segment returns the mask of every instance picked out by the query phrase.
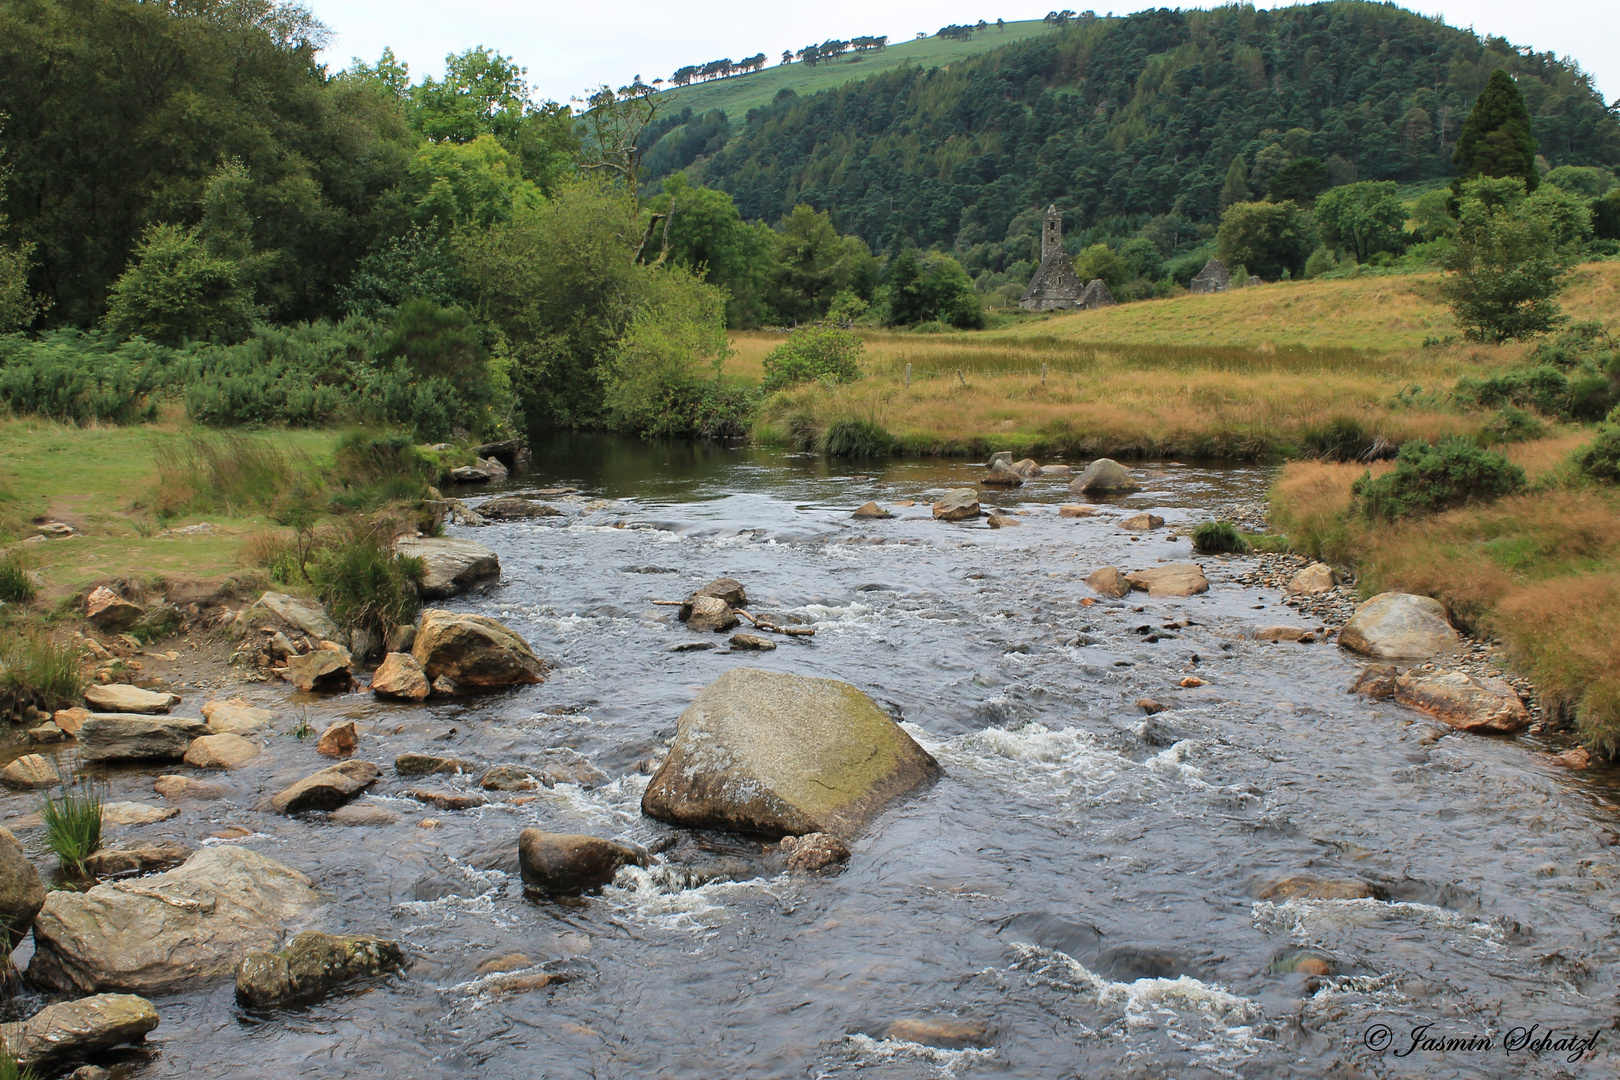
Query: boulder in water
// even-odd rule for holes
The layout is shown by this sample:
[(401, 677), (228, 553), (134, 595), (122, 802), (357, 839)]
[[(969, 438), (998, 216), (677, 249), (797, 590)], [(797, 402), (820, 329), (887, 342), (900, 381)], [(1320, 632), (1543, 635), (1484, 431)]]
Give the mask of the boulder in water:
[(358, 739), (356, 728), (353, 720), (342, 720), (329, 725), (317, 742), (315, 751), (323, 756), (342, 758), (349, 756), (356, 750)]
[(246, 735), (270, 725), (276, 716), (272, 711), (252, 706), (238, 697), (222, 701), (209, 702), (202, 707), (201, 712), (213, 732)]
[(1360, 605), (1338, 634), (1340, 645), (1355, 652), (1381, 659), (1424, 659), (1454, 647), (1460, 638), (1449, 623), (1444, 607), (1433, 598), (1411, 594), (1386, 592), (1374, 596)]
[(248, 739), (234, 734), (214, 734), (199, 737), (191, 743), (183, 759), (186, 764), (198, 769), (234, 769), (244, 764), (259, 754), (259, 747)]
[(1014, 487), (1023, 485), (1024, 478), (1007, 463), (1002, 461), (996, 461), (990, 467), (980, 483), (984, 485)]
[(87, 688), (84, 696), (86, 704), (93, 711), (112, 713), (151, 714), (168, 713), (173, 706), (182, 700), (175, 694), (164, 692), (155, 692), (124, 684), (98, 684)]
[(179, 868), (141, 879), (138, 888), (107, 882), (81, 893), (64, 890), (50, 893), (34, 925), (36, 951), (28, 969), (30, 980), (56, 993), (94, 993), (108, 989), (146, 993), (196, 985), (197, 981), (229, 973), (241, 953), (276, 945), (287, 922), (307, 914), (322, 902), (308, 877), (248, 848), (222, 845), (199, 852)]
[(1112, 459), (1102, 458), (1092, 462), (1070, 484), (1070, 491), (1076, 494), (1106, 494), (1134, 492), (1140, 489), (1129, 470)]
[(722, 632), (738, 625), (739, 619), (730, 606), (721, 598), (710, 596), (695, 596), (683, 610), (687, 612), (686, 624), (689, 629), (700, 632)]
[(280, 951), (251, 953), (241, 958), (235, 969), (237, 1003), (250, 1008), (268, 1008), (294, 1001), (307, 1001), (320, 997), (344, 983), (393, 971), (403, 965), (403, 955), (398, 943), (377, 937), (356, 935), (332, 935), (316, 932), (299, 933), (288, 947)]
[(641, 807), (649, 816), (676, 824), (779, 836), (822, 832), (852, 836), (889, 801), (937, 778), (940, 765), (866, 695), (847, 683), (750, 668), (729, 671), (705, 689), (679, 719), (675, 743), (645, 791)]
[(156, 842), (115, 849), (99, 849), (86, 857), (83, 864), (86, 871), (99, 879), (134, 873), (147, 873), (169, 869), (183, 864), (195, 851), (183, 844), (172, 842)]
[(52, 760), (40, 754), (27, 754), (8, 763), (0, 773), (0, 783), (12, 788), (22, 790), (33, 790), (54, 787), (63, 782)]
[[(160, 1023), (158, 1013), (150, 1001), (134, 994), (98, 994), (89, 997), (49, 1005), (25, 1021), (0, 1025), (0, 1035), (10, 1056), (21, 1066), (28, 1067), (65, 1058), (78, 1058), (142, 1039)], [(72, 1075), (77, 1078), (82, 1069)]]
[(588, 835), (551, 833), (532, 828), (521, 831), (519, 838), (519, 862), (522, 879), (527, 886), (549, 893), (570, 894), (601, 886), (612, 881), (619, 869), (627, 865), (647, 865), (647, 854), (632, 846)]
[(78, 734), (81, 751), (86, 762), (129, 760), (179, 760), (184, 756), (193, 740), (210, 733), (210, 727), (200, 719), (185, 717), (106, 713), (96, 713), (85, 720)]
[(947, 521), (955, 521), (978, 518), (980, 512), (980, 505), (978, 501), (978, 494), (973, 488), (962, 488), (950, 491), (941, 499), (933, 504), (932, 510), (934, 518)]
[(1025, 479), (1030, 479), (1041, 475), (1045, 470), (1032, 459), (1026, 458), (1010, 465), (1011, 469), (1021, 477)]
[(28, 932), (29, 927), (45, 902), (46, 894), (40, 877), (13, 834), (0, 826), (0, 925), (6, 935), (6, 950), (8, 954)]
[(1126, 575), (1133, 588), (1147, 591), (1150, 596), (1184, 597), (1207, 592), (1210, 584), (1199, 566), (1192, 564), (1171, 564)]
[(372, 693), (378, 696), (403, 700), (418, 701), (424, 700), (431, 695), (431, 684), (414, 656), (407, 652), (389, 652), (374, 674), (370, 686)]
[(1119, 527), (1128, 531), (1148, 531), (1163, 527), (1165, 520), (1160, 516), (1144, 512), (1127, 517), (1119, 522)]
[(870, 501), (853, 511), (851, 517), (857, 519), (886, 519), (895, 516), (874, 501)]
[(497, 554), (487, 547), (472, 540), (442, 537), (401, 537), (394, 546), (400, 556), (422, 559), (423, 576), (420, 586), (421, 596), (436, 599), (454, 596), (500, 577), (500, 564)]
[(413, 654), (430, 682), (443, 677), (454, 683), (458, 692), (540, 683), (551, 666), (535, 657), (526, 641), (500, 622), (484, 616), (429, 609), (423, 612)]
[(381, 772), (373, 763), (361, 761), (348, 761), (318, 771), (302, 779), (274, 796), (271, 801), (271, 807), (282, 814), (292, 814), (310, 810), (331, 810), (347, 802), (375, 783)]
[(542, 517), (555, 517), (562, 516), (562, 512), (555, 507), (529, 498), (514, 496), (489, 499), (477, 507), (477, 512), (481, 517), (497, 521), (520, 520)]
[(287, 677), (298, 690), (305, 692), (334, 693), (346, 691), (353, 686), (352, 670), (353, 662), (349, 652), (340, 648), (330, 649), (321, 648), (305, 654), (289, 657), (287, 664)]
[(1510, 685), (1498, 679), (1477, 677), (1462, 671), (1422, 671), (1412, 670), (1396, 679), (1393, 696), (1398, 703), (1433, 716), (1452, 727), (1466, 732), (1488, 734), (1512, 734), (1529, 726), (1530, 716), (1518, 694)]
[(851, 854), (848, 848), (839, 838), (827, 833), (812, 833), (801, 836), (785, 836), (780, 843), (780, 851), (785, 854), (788, 869), (803, 872), (818, 871), (847, 862)]
[(1368, 666), (1360, 672), (1350, 688), (1350, 692), (1364, 696), (1374, 700), (1386, 700), (1394, 697), (1396, 681), (1399, 677), (1399, 670), (1393, 665), (1375, 665)]

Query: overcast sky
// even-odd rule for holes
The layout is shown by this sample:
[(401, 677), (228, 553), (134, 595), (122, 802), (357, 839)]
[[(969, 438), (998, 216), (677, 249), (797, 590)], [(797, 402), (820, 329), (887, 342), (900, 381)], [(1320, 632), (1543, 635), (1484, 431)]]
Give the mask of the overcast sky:
[[(444, 56), (480, 45), (497, 49), (528, 68), (528, 77), (539, 98), (566, 101), (604, 82), (618, 87), (640, 73), (647, 81), (665, 76), (682, 65), (763, 52), (774, 60), (782, 51), (833, 37), (886, 34), (896, 42), (949, 23), (1040, 18), (1055, 5), (1053, 0), (1019, 3), (996, 0), (824, 0), (811, 4), (742, 0), (701, 0), (698, 4), (645, 0), (541, 0), (306, 0), (334, 33), (326, 58), (333, 67), (345, 67), (352, 55), (375, 61), (386, 45), (409, 64), (413, 78), (442, 72)], [(1609, 0), (1453, 0), (1449, 3), (1418, 1), (1404, 5), (1424, 13), (1443, 15), (1448, 23), (1502, 36), (1519, 45), (1575, 57), (1611, 102), (1620, 94), (1620, 5)], [(1116, 15), (1162, 5), (1143, 3), (1113, 9)], [(1285, 6), (1261, 0), (1260, 7)]]

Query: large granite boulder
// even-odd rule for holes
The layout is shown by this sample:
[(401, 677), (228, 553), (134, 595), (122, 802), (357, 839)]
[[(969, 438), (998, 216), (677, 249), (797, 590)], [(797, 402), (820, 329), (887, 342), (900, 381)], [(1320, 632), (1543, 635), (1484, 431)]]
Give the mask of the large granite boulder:
[(1433, 598), (1403, 593), (1386, 592), (1374, 596), (1360, 605), (1339, 633), (1339, 644), (1357, 653), (1382, 659), (1424, 659), (1454, 647), (1460, 638), (1449, 623), (1444, 607)]
[(1127, 579), (1133, 588), (1147, 591), (1152, 596), (1184, 597), (1207, 592), (1210, 584), (1199, 566), (1192, 564), (1171, 564), (1128, 574)]
[(519, 838), (519, 862), (521, 875), (525, 885), (548, 893), (569, 895), (610, 883), (619, 869), (627, 865), (648, 865), (647, 854), (629, 845), (588, 835), (550, 833), (539, 829), (529, 828), (522, 831)]
[(679, 718), (674, 745), (644, 793), (641, 809), (651, 817), (677, 824), (779, 836), (823, 832), (844, 836), (854, 834), (889, 801), (939, 776), (940, 765), (866, 695), (845, 682), (739, 667), (709, 685)]
[(291, 814), (312, 810), (332, 810), (351, 800), (376, 782), (380, 774), (378, 767), (370, 762), (352, 760), (322, 769), (302, 779), (280, 792), (271, 799), (272, 809), (284, 814)]
[(146, 611), (142, 606), (126, 599), (104, 585), (95, 589), (88, 595), (86, 602), (86, 617), (97, 629), (110, 634), (122, 633), (131, 629)]
[(533, 655), (526, 641), (500, 622), (484, 616), (429, 609), (423, 612), (412, 654), (431, 683), (444, 676), (460, 690), (494, 688), (541, 682), (551, 666)]
[(287, 677), (297, 689), (304, 692), (337, 693), (350, 689), (353, 684), (353, 660), (349, 651), (339, 648), (321, 648), (302, 655), (289, 656), (287, 663)]
[(0, 1025), (0, 1036), (8, 1053), (22, 1066), (27, 1067), (65, 1058), (78, 1058), (142, 1039), (160, 1023), (158, 1013), (150, 1001), (134, 994), (98, 994), (86, 998), (49, 1005), (25, 1021)]
[(251, 953), (243, 957), (236, 967), (236, 997), (239, 1004), (252, 1008), (267, 1008), (293, 1001), (307, 1001), (320, 997), (343, 983), (396, 970), (404, 963), (399, 943), (375, 937), (306, 932), (298, 934), (287, 948), (276, 952)]
[(79, 729), (78, 738), (82, 756), (86, 762), (148, 760), (153, 761), (176, 760), (183, 758), (193, 740), (211, 733), (208, 725), (199, 718), (110, 713), (97, 713), (87, 718)]
[(422, 559), (424, 572), (420, 587), (421, 596), (434, 599), (454, 596), (500, 576), (500, 564), (496, 552), (472, 540), (438, 537), (401, 537), (394, 546), (400, 556)]
[(182, 699), (171, 693), (150, 691), (126, 684), (95, 684), (86, 689), (84, 696), (86, 704), (91, 710), (100, 712), (146, 714), (159, 714), (166, 713)]
[(290, 629), (316, 640), (336, 640), (340, 632), (339, 628), (320, 604), (282, 593), (266, 592), (255, 603), (242, 611), (234, 622), (238, 634), (266, 627), (283, 630)]
[(17, 946), (45, 902), (46, 896), (40, 877), (13, 834), (0, 826), (0, 922), (7, 936), (6, 953)]
[(1517, 692), (1508, 684), (1498, 679), (1477, 677), (1462, 671), (1430, 671), (1410, 670), (1396, 679), (1393, 697), (1398, 703), (1430, 715), (1453, 727), (1466, 732), (1488, 734), (1512, 734), (1528, 726), (1532, 719)]
[(1139, 486), (1128, 469), (1111, 459), (1103, 458), (1094, 461), (1069, 484), (1070, 491), (1076, 494), (1108, 494), (1133, 492), (1139, 490)]
[(953, 521), (976, 519), (980, 514), (980, 506), (977, 492), (971, 488), (963, 488), (950, 491), (932, 506), (933, 517), (940, 520)]
[(1004, 461), (995, 461), (989, 468), (980, 483), (984, 485), (1014, 487), (1023, 485), (1025, 477)]
[(230, 973), (241, 954), (277, 945), (288, 921), (304, 916), (321, 902), (308, 877), (252, 850), (236, 846), (220, 846), (200, 851), (179, 868), (130, 882), (103, 883), (83, 893), (64, 890), (51, 892), (34, 923), (36, 951), (27, 972), (31, 981), (53, 992), (86, 994), (112, 990), (147, 993), (193, 986), (200, 980)]

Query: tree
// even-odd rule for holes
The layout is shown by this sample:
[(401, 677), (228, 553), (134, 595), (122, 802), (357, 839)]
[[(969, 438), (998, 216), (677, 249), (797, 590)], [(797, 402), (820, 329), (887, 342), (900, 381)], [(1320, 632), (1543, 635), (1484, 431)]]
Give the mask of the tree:
[(1219, 207), (1223, 211), (1233, 204), (1248, 201), (1250, 196), (1243, 156), (1237, 155), (1232, 161), (1227, 172), (1219, 197)]
[(891, 265), (887, 286), (889, 302), (888, 325), (913, 325), (925, 322), (942, 322), (959, 329), (975, 329), (984, 326), (983, 310), (970, 278), (957, 260), (946, 254), (930, 253), (920, 259), (915, 251), (907, 249)]
[(1560, 202), (1540, 193), (1527, 197), (1520, 179), (1482, 177), (1463, 183), (1455, 245), (1443, 260), (1442, 293), (1469, 339), (1495, 341), (1531, 336), (1550, 330), (1561, 318), (1555, 298), (1579, 256), (1580, 220), (1573, 210), (1585, 210), (1578, 201)]
[(778, 236), (763, 223), (744, 223), (729, 193), (690, 185), (683, 173), (665, 178), (661, 193), (648, 201), (647, 209), (652, 216), (666, 215), (667, 262), (690, 268), (708, 282), (726, 290), (726, 323), (733, 329), (757, 326), (767, 318), (769, 293), (781, 269)]
[(726, 434), (714, 428), (728, 419), (720, 393), (721, 365), (730, 352), (725, 331), (724, 293), (682, 267), (646, 272), (630, 325), (606, 358), (604, 372), (606, 416), (610, 427), (645, 437)]
[(465, 227), (484, 228), (508, 219), (516, 212), (536, 206), (544, 200), (537, 186), (523, 176), (520, 160), (491, 135), (483, 134), (466, 143), (424, 143), (417, 149), (410, 166), (410, 188), (416, 199), (410, 215), (416, 224), (446, 232)]
[(1095, 244), (1084, 249), (1075, 259), (1075, 269), (1080, 278), (1088, 283), (1092, 280), (1101, 279), (1113, 293), (1135, 277), (1124, 259), (1105, 244)]
[(1295, 160), (1282, 169), (1271, 181), (1267, 197), (1276, 202), (1293, 201), (1302, 205), (1309, 205), (1328, 184), (1328, 175), (1326, 166), (1320, 159), (1312, 157)]
[(1350, 251), (1358, 263), (1365, 262), (1376, 252), (1400, 252), (1404, 242), (1403, 228), (1407, 215), (1406, 209), (1397, 196), (1394, 181), (1363, 181), (1329, 190), (1317, 197), (1315, 204), (1315, 221), (1324, 242)]
[(1233, 204), (1224, 212), (1217, 236), (1218, 255), (1230, 267), (1242, 266), (1251, 274), (1266, 280), (1278, 280), (1285, 269), (1293, 276), (1299, 276), (1312, 246), (1307, 219), (1295, 203), (1254, 202)]
[[(7, 244), (9, 233), (6, 214), (0, 212), (0, 334), (23, 327), (32, 322), (38, 313), (39, 305), (29, 291), (28, 278), (35, 245), (25, 242)], [(9, 175), (9, 170), (0, 158), (0, 192), (4, 191)]]
[(1528, 110), (1516, 83), (1506, 70), (1499, 68), (1493, 71), (1463, 125), (1453, 156), (1457, 174), (1452, 186), (1454, 195), (1460, 196), (1463, 184), (1478, 177), (1515, 178), (1522, 182), (1527, 193), (1534, 193), (1541, 179), (1535, 163), (1537, 149)]
[(232, 341), (241, 339), (262, 312), (255, 307), (238, 262), (210, 253), (198, 227), (155, 225), (148, 228), (130, 265), (113, 286), (106, 319), (109, 326), (124, 335), (141, 336), (163, 344), (179, 345), (189, 341)]
[(780, 271), (770, 301), (781, 321), (792, 323), (813, 321), (824, 317), (833, 297), (847, 288), (869, 297), (877, 265), (865, 243), (856, 237), (840, 235), (826, 212), (817, 212), (809, 205), (799, 204), (777, 226)]
[(482, 404), (489, 399), (490, 386), (484, 348), (468, 312), (459, 307), (443, 307), (429, 299), (419, 297), (407, 301), (399, 307), (392, 325), (379, 344), (377, 354), (384, 358), (403, 360), (414, 376), (422, 380), (444, 379), (466, 404)]
[(587, 170), (615, 178), (633, 195), (639, 190), (643, 134), (653, 124), (660, 104), (650, 87), (635, 83), (615, 90), (604, 84), (586, 100), (587, 108), (581, 119), (584, 130), (582, 167)]

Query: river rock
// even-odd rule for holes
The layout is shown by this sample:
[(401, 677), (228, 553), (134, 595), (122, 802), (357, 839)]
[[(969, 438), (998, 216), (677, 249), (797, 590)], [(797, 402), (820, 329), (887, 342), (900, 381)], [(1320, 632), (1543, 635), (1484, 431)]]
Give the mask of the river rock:
[(21, 790), (33, 790), (53, 787), (63, 782), (52, 760), (40, 754), (29, 754), (18, 758), (8, 764), (0, 772), (0, 781), (8, 787)]
[(1254, 631), (1253, 637), (1255, 641), (1270, 642), (1283, 642), (1312, 643), (1316, 640), (1315, 632), (1308, 628), (1278, 625), (1260, 628)]
[(172, 807), (163, 807), (135, 801), (117, 801), (104, 803), (102, 807), (102, 826), (138, 826), (152, 824), (172, 818), (179, 814), (179, 810)]
[(394, 546), (400, 556), (422, 559), (424, 572), (419, 591), (423, 597), (436, 599), (454, 596), (500, 576), (500, 564), (497, 554), (487, 547), (472, 540), (440, 537), (401, 537)]
[(321, 648), (302, 655), (289, 657), (287, 664), (287, 677), (297, 689), (304, 692), (335, 693), (346, 691), (352, 687), (352, 656), (347, 650)]
[(1010, 468), (1022, 478), (1030, 479), (1042, 474), (1044, 470), (1032, 459), (1026, 458), (1011, 464)]
[(492, 520), (521, 520), (533, 518), (562, 516), (562, 512), (553, 506), (524, 497), (502, 497), (485, 501), (477, 506), (477, 513)]
[(227, 791), (220, 785), (181, 775), (162, 775), (154, 783), (154, 789), (157, 794), (168, 800), (180, 800), (184, 799), (209, 800), (223, 798)]
[(1147, 531), (1164, 526), (1164, 519), (1160, 516), (1143, 512), (1124, 518), (1119, 523), (1119, 527), (1128, 531)]
[(572, 894), (610, 883), (620, 868), (627, 865), (648, 865), (648, 855), (635, 847), (614, 841), (586, 835), (552, 833), (529, 827), (519, 835), (519, 862), (522, 879), (527, 886), (552, 894)]
[(158, 1013), (150, 1001), (134, 994), (98, 994), (89, 997), (49, 1005), (25, 1021), (0, 1025), (0, 1035), (8, 1052), (21, 1066), (28, 1067), (64, 1058), (76, 1058), (142, 1039), (160, 1023)]
[(53, 713), (52, 720), (64, 733), (71, 737), (77, 737), (78, 732), (83, 723), (92, 713), (83, 707), (73, 707), (67, 709), (57, 710)]
[(355, 751), (358, 739), (356, 729), (352, 720), (343, 720), (331, 724), (322, 734), (316, 744), (317, 753), (330, 757), (346, 757)]
[(86, 617), (97, 629), (109, 634), (116, 634), (128, 631), (136, 624), (145, 612), (143, 607), (124, 598), (104, 585), (93, 590), (86, 599)]
[(1010, 465), (1012, 461), (1012, 453), (1009, 451), (999, 451), (991, 454), (990, 458), (986, 463), (986, 469), (991, 468), (998, 463), (1002, 463)]
[(746, 633), (733, 634), (729, 640), (734, 650), (771, 651), (778, 647), (775, 642), (757, 635)]
[(1092, 462), (1070, 484), (1070, 491), (1076, 494), (1102, 494), (1137, 492), (1139, 487), (1129, 470), (1112, 459), (1102, 458)]
[(379, 827), (395, 824), (398, 820), (398, 815), (382, 806), (362, 805), (351, 803), (331, 812), (326, 820), (331, 824), (367, 827)]
[(979, 482), (984, 485), (1013, 487), (1021, 486), (1025, 478), (1016, 471), (1007, 462), (997, 461), (991, 465), (986, 474)]
[(450, 811), (470, 809), (487, 805), (489, 801), (486, 796), (476, 793), (457, 792), (438, 789), (414, 788), (404, 792), (406, 797), (441, 810)]
[(1337, 576), (1332, 568), (1322, 563), (1312, 563), (1296, 573), (1285, 586), (1285, 592), (1290, 596), (1309, 595), (1320, 595), (1331, 591), (1337, 585)]
[(1387, 700), (1394, 696), (1396, 683), (1399, 677), (1399, 671), (1394, 665), (1369, 665), (1360, 672), (1350, 688), (1350, 692), (1376, 700)]
[(230, 972), (241, 953), (276, 945), (287, 921), (305, 916), (322, 902), (308, 877), (248, 848), (228, 845), (204, 849), (178, 868), (131, 883), (103, 883), (83, 893), (64, 890), (50, 893), (34, 925), (36, 952), (27, 972), (32, 982), (58, 993), (93, 993), (109, 989), (146, 993), (196, 985), (199, 981)]
[(414, 656), (407, 652), (389, 652), (374, 674), (370, 686), (372, 693), (378, 696), (402, 700), (419, 701), (424, 700), (431, 695), (431, 684)]
[(1339, 633), (1339, 644), (1352, 651), (1382, 659), (1425, 659), (1455, 646), (1460, 637), (1450, 625), (1443, 606), (1430, 597), (1401, 593), (1380, 593), (1361, 604)]
[(408, 654), (414, 646), (416, 635), (416, 627), (411, 624), (397, 624), (389, 632), (384, 643), (384, 653), (403, 653)]
[(223, 701), (214, 701), (204, 705), (201, 711), (212, 732), (246, 735), (269, 726), (275, 718), (275, 714), (268, 710), (255, 707), (238, 698)]
[(1152, 596), (1184, 597), (1207, 592), (1209, 584), (1200, 567), (1193, 564), (1170, 564), (1132, 573), (1126, 576), (1133, 588), (1145, 590)]
[(1059, 508), (1060, 517), (1078, 518), (1096, 516), (1099, 507), (1085, 504), (1062, 504)]
[(1050, 464), (1041, 466), (1039, 471), (1043, 475), (1069, 475), (1072, 471), (1071, 465), (1063, 464)]
[(85, 690), (85, 703), (94, 711), (111, 713), (156, 714), (166, 713), (182, 699), (171, 693), (149, 691), (125, 684), (96, 684)]
[(27, 729), (28, 740), (35, 744), (53, 744), (66, 741), (69, 737), (65, 731), (53, 722), (48, 722)]
[(854, 511), (851, 516), (856, 519), (886, 519), (895, 516), (874, 501), (870, 501)]
[(195, 852), (184, 844), (169, 842), (159, 842), (114, 849), (99, 849), (86, 857), (83, 864), (86, 871), (98, 878), (166, 870), (184, 863)]
[(932, 505), (933, 518), (946, 521), (955, 521), (978, 518), (980, 511), (977, 492), (971, 488), (961, 488), (950, 491), (941, 499)]
[(687, 612), (686, 624), (689, 629), (699, 632), (723, 632), (738, 625), (739, 619), (730, 606), (722, 599), (710, 596), (695, 596), (683, 610)]
[(396, 773), (400, 777), (440, 774), (470, 773), (478, 767), (475, 763), (454, 758), (414, 753), (406, 753), (396, 757), (394, 765)]
[(15, 836), (7, 829), (0, 827), (0, 925), (7, 936), (6, 954), (10, 953), (27, 933), (29, 927), (45, 902), (46, 894), (40, 877)]
[(719, 599), (732, 608), (741, 608), (747, 605), (747, 595), (744, 587), (737, 579), (729, 577), (719, 577), (694, 592), (690, 599), (702, 597), (711, 597)]
[(1394, 698), (1398, 703), (1433, 716), (1450, 726), (1466, 732), (1490, 734), (1512, 734), (1529, 726), (1530, 716), (1518, 694), (1510, 685), (1498, 679), (1477, 677), (1462, 671), (1426, 671), (1411, 670), (1399, 677), (1395, 683)]
[(336, 639), (341, 631), (321, 605), (286, 594), (266, 591), (254, 604), (243, 610), (234, 623), (239, 634), (266, 627), (274, 629), (292, 629), (315, 640)]
[(551, 666), (535, 657), (526, 641), (498, 621), (484, 616), (429, 609), (423, 612), (413, 655), (430, 682), (444, 676), (454, 682), (458, 690), (494, 688), (541, 682)]
[(448, 475), (452, 483), (462, 484), (487, 483), (493, 478), (491, 472), (481, 464), (476, 466), (462, 466), (452, 469)]
[(801, 836), (785, 836), (780, 843), (780, 851), (786, 855), (786, 864), (789, 869), (804, 872), (818, 871), (847, 862), (851, 852), (838, 837), (825, 833), (812, 833)]
[(949, 1020), (931, 1018), (899, 1019), (889, 1023), (881, 1030), (881, 1039), (900, 1041), (949, 1050), (988, 1047), (993, 1040), (994, 1030), (988, 1025), (980, 1021)]
[(88, 718), (81, 727), (78, 736), (82, 755), (87, 762), (127, 760), (180, 760), (194, 739), (211, 733), (208, 725), (198, 718), (108, 713), (97, 713)]
[(214, 734), (199, 737), (191, 743), (183, 759), (185, 764), (201, 769), (235, 769), (260, 754), (259, 747), (248, 739), (236, 734)]
[(268, 1008), (294, 1001), (308, 1001), (324, 995), (339, 985), (362, 978), (378, 976), (402, 967), (403, 954), (397, 942), (369, 936), (350, 935), (338, 936), (308, 931), (298, 934), (287, 948), (277, 952), (250, 953), (242, 958), (235, 969), (237, 1003), (250, 1008)]
[(674, 745), (644, 792), (641, 809), (650, 816), (676, 824), (782, 836), (824, 831), (845, 837), (856, 832), (889, 801), (939, 776), (939, 765), (864, 693), (847, 683), (742, 667), (725, 674), (705, 689), (679, 719)]
[(989, 527), (995, 529), (1018, 526), (1020, 522), (1018, 517), (992, 512), (987, 515), (986, 522)]
[(1301, 874), (1277, 880), (1263, 887), (1257, 896), (1264, 900), (1316, 899), (1338, 900), (1381, 899), (1379, 890), (1367, 882), (1346, 878), (1332, 878), (1324, 879)]
[(500, 791), (531, 791), (540, 789), (543, 784), (521, 765), (503, 764), (487, 770), (479, 779), (479, 786), (485, 790)]
[(271, 807), (282, 814), (290, 814), (311, 810), (331, 810), (350, 800), (375, 783), (381, 773), (377, 766), (366, 761), (349, 761), (320, 770), (302, 779), (274, 796), (271, 801)]

